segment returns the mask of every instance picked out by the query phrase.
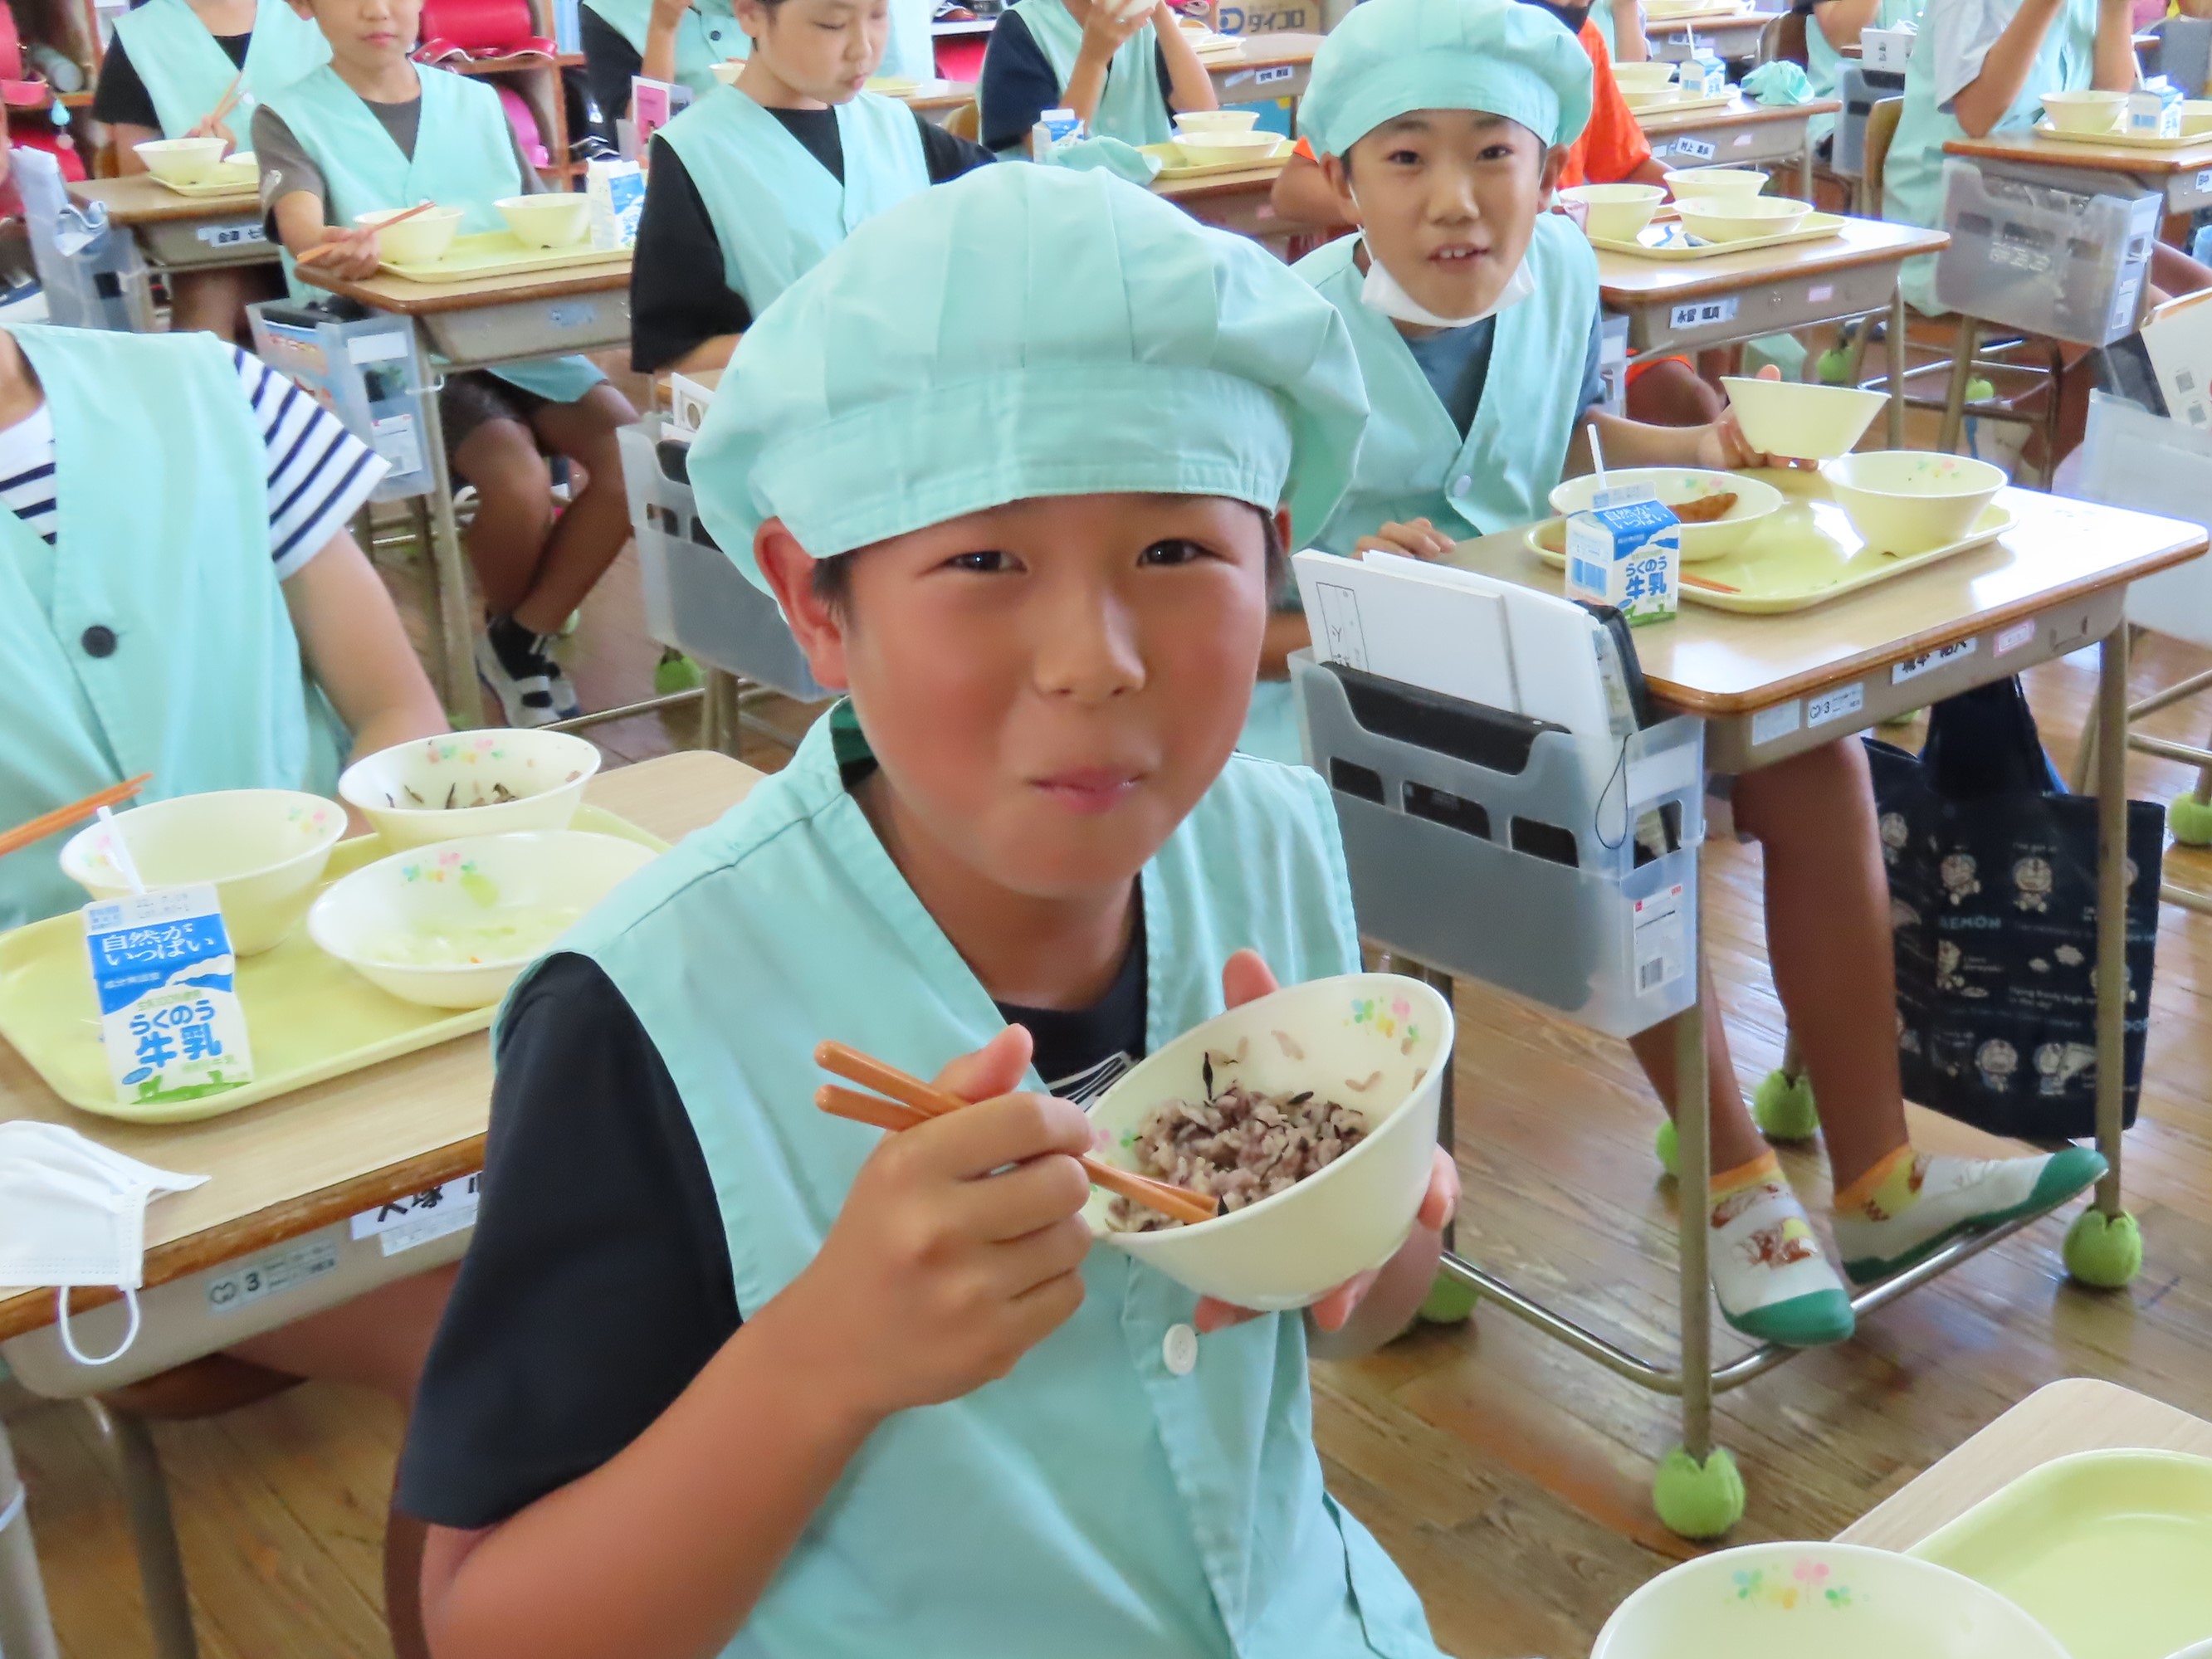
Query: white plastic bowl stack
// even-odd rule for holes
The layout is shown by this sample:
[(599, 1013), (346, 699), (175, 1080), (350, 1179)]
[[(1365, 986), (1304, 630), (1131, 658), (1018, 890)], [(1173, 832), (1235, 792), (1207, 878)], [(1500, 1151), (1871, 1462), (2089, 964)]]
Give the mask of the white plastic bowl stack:
[(1394, 975), (1362, 974), (1304, 982), (1231, 1011), (1169, 1042), (1121, 1080), (1090, 1111), (1101, 1140), (1095, 1156), (1137, 1169), (1131, 1141), (1163, 1102), (1205, 1099), (1207, 1056), (1217, 1091), (1234, 1082), (1269, 1095), (1291, 1096), (1305, 1091), (1364, 1114), (1369, 1133), (1352, 1150), (1287, 1190), (1209, 1221), (1144, 1233), (1109, 1231), (1105, 1219), (1109, 1195), (1095, 1189), (1085, 1216), (1096, 1234), (1195, 1291), (1259, 1311), (1307, 1307), (1347, 1279), (1387, 1261), (1407, 1237), (1430, 1179), (1443, 1080), (1452, 1054), (1453, 1017), (1448, 1003), (1425, 982)]
[(581, 241), (589, 228), (590, 198), (574, 191), (553, 191), (501, 199), (494, 203), (515, 239), (530, 246), (550, 250), (566, 248)]
[[(463, 837), (518, 830), (567, 829), (600, 761), (599, 751), (589, 741), (567, 732), (501, 727), (418, 739), (379, 751), (349, 767), (339, 779), (339, 798), (362, 813), (394, 850)], [(502, 801), (494, 798), (501, 789), (515, 798)]]
[(1666, 194), (1660, 186), (1638, 184), (1605, 184), (1570, 186), (1557, 192), (1561, 200), (1583, 205), (1585, 234), (1592, 239), (1627, 242), (1634, 241), (1650, 222)]
[(1733, 197), (1758, 197), (1766, 188), (1768, 175), (1753, 168), (1709, 167), (1668, 171), (1662, 179), (1679, 205), (1698, 198), (1722, 196)]
[(379, 210), (355, 216), (356, 227), (380, 228), (379, 247), (381, 261), (398, 265), (421, 265), (431, 264), (442, 258), (457, 234), (463, 215), (459, 208), (439, 208), (384, 229), (383, 222), (409, 210), (400, 208)]
[(1615, 81), (1624, 93), (1658, 91), (1668, 88), (1674, 80), (1676, 69), (1674, 64), (1654, 60), (1633, 64), (1615, 62), (1612, 66)]
[(135, 150), (155, 179), (169, 185), (187, 185), (204, 184), (215, 175), (228, 143), (219, 137), (149, 140), (135, 146)]
[(1713, 242), (1729, 242), (1788, 234), (1799, 228), (1814, 210), (1811, 203), (1800, 200), (1747, 195), (1720, 195), (1678, 199), (1677, 210), (1682, 225), (1694, 236)]

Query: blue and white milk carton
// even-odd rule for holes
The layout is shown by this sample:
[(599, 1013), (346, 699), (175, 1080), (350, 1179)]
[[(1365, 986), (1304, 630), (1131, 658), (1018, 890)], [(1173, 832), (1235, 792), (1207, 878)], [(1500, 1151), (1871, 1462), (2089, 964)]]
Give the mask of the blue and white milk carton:
[(2126, 106), (2124, 131), (2131, 137), (2176, 139), (2182, 136), (2182, 92), (2162, 76), (2152, 78), (2130, 94)]
[(593, 249), (604, 252), (632, 246), (635, 242), (644, 201), (646, 180), (639, 162), (631, 160), (600, 159), (587, 162), (586, 192), (589, 201), (590, 243)]
[(170, 1103), (220, 1092), (251, 1082), (253, 1073), (245, 1018), (235, 989), (236, 961), (212, 884), (203, 884), (131, 895), (88, 904), (82, 912), (105, 1050), (119, 1101), (127, 1104)]
[(1648, 483), (1636, 483), (1599, 491), (1589, 510), (1571, 515), (1566, 524), (1567, 597), (1614, 607), (1632, 626), (1672, 619), (1678, 611), (1680, 557), (1680, 520), (1659, 501)]
[(1709, 46), (1698, 45), (1678, 67), (1677, 76), (1680, 100), (1686, 100), (1723, 96), (1729, 91), (1725, 63)]

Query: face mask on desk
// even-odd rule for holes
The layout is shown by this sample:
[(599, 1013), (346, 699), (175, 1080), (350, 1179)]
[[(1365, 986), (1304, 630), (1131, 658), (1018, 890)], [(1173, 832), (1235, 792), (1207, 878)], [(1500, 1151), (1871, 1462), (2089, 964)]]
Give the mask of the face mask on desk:
[[(136, 1291), (143, 1281), (144, 1212), (152, 1197), (201, 1185), (208, 1177), (173, 1174), (115, 1153), (61, 1126), (19, 1120), (0, 1125), (0, 1285), (56, 1286), (59, 1340), (70, 1358), (85, 1365), (101, 1365), (120, 1358), (135, 1341), (141, 1321)], [(112, 1286), (124, 1291), (130, 1319), (121, 1344), (107, 1355), (90, 1358), (76, 1347), (70, 1327), (66, 1292), (72, 1286)]]
[(1424, 307), (1391, 276), (1382, 261), (1370, 250), (1361, 298), (1364, 306), (1397, 320), (1418, 326), (1442, 329), (1462, 328), (1516, 306), (1530, 297), (1535, 290), (1534, 279), (1528, 270), (1525, 256), (1492, 303), (1472, 315), (1458, 318), (1444, 318)]

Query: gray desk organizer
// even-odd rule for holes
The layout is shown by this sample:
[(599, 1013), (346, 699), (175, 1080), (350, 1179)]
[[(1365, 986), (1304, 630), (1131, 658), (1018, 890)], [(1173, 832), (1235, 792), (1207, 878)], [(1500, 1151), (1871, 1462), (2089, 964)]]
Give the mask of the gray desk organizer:
[[(1291, 659), (1310, 763), (1332, 784), (1362, 935), (1441, 969), (1509, 989), (1616, 1037), (1634, 1035), (1688, 1007), (1694, 1000), (1698, 852), (1704, 832), (1703, 723), (1684, 715), (1620, 738), (1585, 738), (1559, 728), (1298, 654)], [(1645, 814), (1656, 814), (1668, 852), (1639, 854), (1636, 828)]]
[(659, 642), (683, 651), (700, 663), (811, 703), (836, 695), (816, 682), (775, 600), (744, 577), (714, 541), (698, 518), (688, 476), (689, 446), (664, 438), (659, 416), (617, 430), (629, 508), (639, 550), (647, 632)]
[[(1868, 70), (1859, 64), (1846, 62), (1838, 66), (1837, 95), (1844, 105), (1835, 128), (1831, 164), (1837, 174), (1856, 180), (1863, 175), (1865, 131), (1873, 106), (1881, 99), (1902, 95), (1905, 80), (1903, 73)], [(1872, 204), (1868, 211), (1879, 216), (1881, 204)]]

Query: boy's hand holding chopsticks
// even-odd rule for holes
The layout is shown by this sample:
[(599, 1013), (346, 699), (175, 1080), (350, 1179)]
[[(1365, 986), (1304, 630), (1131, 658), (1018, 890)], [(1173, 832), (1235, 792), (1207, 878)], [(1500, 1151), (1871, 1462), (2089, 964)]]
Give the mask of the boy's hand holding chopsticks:
[(219, 137), (225, 142), (227, 155), (237, 149), (236, 138), (231, 128), (226, 124), (228, 116), (236, 106), (242, 94), (243, 70), (232, 80), (212, 110), (194, 125), (188, 136), (196, 137)]
[(375, 274), (380, 264), (380, 254), (376, 228), (326, 228), (320, 243), (295, 261), (300, 267), (311, 267), (342, 281), (362, 281)]

